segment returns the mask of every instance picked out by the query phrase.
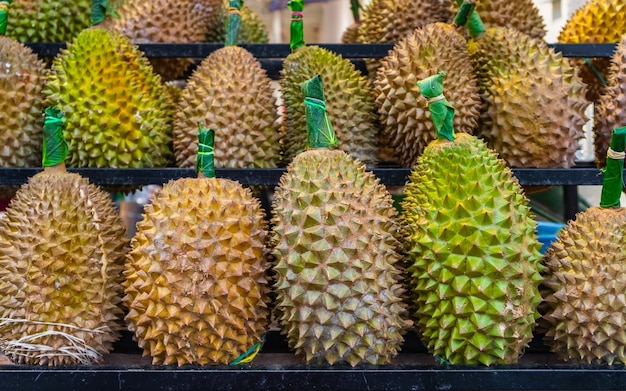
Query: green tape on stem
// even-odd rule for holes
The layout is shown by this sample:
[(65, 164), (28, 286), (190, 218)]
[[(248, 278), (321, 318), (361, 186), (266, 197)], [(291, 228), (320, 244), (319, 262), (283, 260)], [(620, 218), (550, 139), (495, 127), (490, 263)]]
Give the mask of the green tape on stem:
[(302, 84), (301, 89), (304, 96), (305, 111), (307, 128), (308, 144), (308, 148), (329, 148), (338, 146), (338, 141), (332, 125), (328, 117), (326, 110), (326, 103), (321, 76), (317, 75)]
[(619, 207), (622, 190), (624, 186), (623, 172), (624, 166), (624, 152), (626, 140), (626, 127), (620, 127), (614, 129), (612, 133), (610, 147), (607, 153), (606, 167), (605, 168), (600, 203), (600, 207), (604, 208)]
[(443, 94), (443, 81), (446, 75), (442, 70), (436, 74), (417, 82), (419, 88), (421, 93), (428, 101), (428, 105), (432, 121), (437, 133), (437, 140), (445, 140), (454, 141), (455, 137), (453, 124), (455, 109), (447, 100)]
[(212, 129), (202, 127), (204, 126), (199, 125), (198, 134), (198, 152), (197, 157), (196, 172), (202, 172), (205, 177), (210, 178), (215, 178), (214, 151), (214, 143), (215, 133)]
[(304, 5), (304, 0), (290, 0), (287, 5), (292, 12), (290, 27), (290, 47), (291, 51), (294, 51), (301, 47), (305, 46), (303, 27), (303, 15), (302, 13)]
[(113, 5), (109, 4), (107, 0), (92, 0), (91, 13), (91, 25), (94, 26), (100, 23), (109, 15), (119, 19), (119, 15), (116, 11)]
[(225, 42), (225, 46), (234, 46), (238, 44), (238, 38), (241, 22), (241, 18), (240, 11), (242, 4), (242, 0), (229, 0), (228, 16), (226, 30)]
[(0, 35), (5, 35), (6, 33), (7, 26), (8, 22), (9, 10), (12, 0), (2, 0), (4, 1), (0, 1)]
[(49, 107), (45, 109), (44, 129), (42, 163), (42, 167), (52, 167), (64, 163), (68, 153), (68, 146), (64, 139), (63, 134), (64, 123), (62, 111), (54, 107)]

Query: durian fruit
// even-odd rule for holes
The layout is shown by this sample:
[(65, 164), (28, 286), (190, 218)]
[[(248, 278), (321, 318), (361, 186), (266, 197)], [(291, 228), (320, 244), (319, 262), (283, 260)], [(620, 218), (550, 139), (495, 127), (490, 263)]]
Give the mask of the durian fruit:
[(626, 315), (626, 301), (623, 296), (626, 289), (626, 266), (624, 248), (626, 241), (626, 208), (620, 207), (621, 190), (624, 186), (623, 177), (624, 147), (626, 136), (626, 127), (615, 128), (607, 158), (600, 207), (592, 207), (580, 213), (562, 229), (546, 254), (546, 266), (544, 284), (548, 289), (545, 299), (549, 309), (542, 318), (549, 324), (544, 340), (559, 357), (566, 361), (599, 364), (626, 364), (626, 331), (623, 326)]
[(498, 364), (515, 363), (532, 337), (532, 331), (539, 314), (536, 308), (541, 300), (538, 288), (541, 278), (541, 245), (535, 233), (536, 225), (521, 187), (504, 161), (480, 139), (464, 133), (455, 134), (453, 125), (454, 107), (442, 96), (444, 72), (418, 82), (421, 93), (431, 100), (429, 108), (438, 132), (438, 139), (430, 143), (413, 168), (406, 186), (402, 221), (411, 278), (410, 285), (415, 299), (416, 325), (426, 346), (441, 361), (453, 364)]
[[(261, 18), (251, 9), (245, 5), (242, 0), (242, 4), (239, 12), (241, 20), (238, 36), (238, 44), (253, 43), (269, 43), (269, 33), (265, 24)], [(218, 17), (218, 22), (214, 24), (214, 28), (209, 28), (205, 38), (206, 42), (225, 42), (229, 10), (229, 0), (223, 0), (223, 5), (220, 9)]]
[[(429, 143), (437, 138), (437, 133), (430, 118), (427, 100), (421, 95), (416, 82), (438, 71), (445, 71), (451, 84), (457, 86), (449, 93), (449, 99), (457, 110), (457, 114), (454, 118), (456, 131), (472, 134), (478, 123), (481, 102), (476, 77), (470, 61), (465, 39), (456, 31), (455, 26), (443, 23), (432, 23), (416, 30), (398, 42), (382, 61), (374, 82), (374, 89), (379, 120), (382, 126), (382, 133), (399, 164), (404, 167), (412, 167), (418, 157)], [(471, 11), (471, 7), (465, 5), (460, 17)], [(444, 45), (447, 50), (439, 50)]]
[(358, 39), (358, 30), (360, 26), (361, 22), (360, 11), (363, 10), (359, 0), (350, 0), (351, 9), (354, 21), (342, 34), (341, 41), (343, 43), (356, 43)]
[[(0, 23), (0, 88), (3, 92), (0, 96), (0, 167), (9, 167), (36, 166), (40, 165), (41, 148), (43, 137), (43, 117), (42, 113), (44, 96), (42, 92), (47, 73), (43, 63), (31, 49), (16, 41), (5, 36), (8, 16), (6, 10), (0, 10), (0, 17), (5, 21)], [(0, 199), (11, 197), (16, 189), (12, 187), (0, 186)]]
[(584, 113), (589, 103), (585, 97), (585, 85), (580, 79), (576, 71), (561, 54), (548, 47), (544, 41), (532, 38), (514, 29), (496, 26), (485, 28), (478, 14), (474, 11), (467, 23), (471, 38), (468, 43), (470, 57), (477, 76), (482, 102), (482, 107), (477, 136), (484, 138), (489, 146), (497, 151), (511, 167), (572, 167), (575, 162), (575, 154), (579, 147), (579, 141), (583, 136), (582, 126), (589, 120)]
[[(619, 42), (626, 31), (626, 3), (622, 0), (589, 0), (576, 10), (563, 26), (557, 39), (559, 43), (614, 43)], [(600, 57), (596, 58), (573, 58), (569, 60), (578, 69), (582, 79), (588, 85), (587, 94), (587, 99), (595, 103), (602, 93), (610, 63), (610, 58)]]
[(110, 195), (77, 174), (66, 172), (63, 162), (68, 150), (62, 138), (62, 120), (59, 109), (47, 108), (46, 112), (43, 161), (44, 171), (33, 176), (17, 192), (0, 223), (0, 349), (15, 363), (47, 365), (91, 364), (102, 360), (102, 355), (110, 351), (121, 327), (121, 276), (124, 258), (128, 245), (123, 224)]
[(127, 38), (99, 27), (82, 31), (72, 43), (55, 58), (44, 92), (46, 105), (63, 109), (66, 126), (64, 134), (69, 146), (68, 166), (84, 167), (138, 168), (166, 166), (171, 156), (171, 133), (172, 107), (160, 79), (141, 52)]
[(216, 159), (222, 167), (241, 168), (269, 168), (276, 167), (280, 159), (279, 128), (279, 117), (274, 89), (266, 72), (250, 52), (236, 45), (240, 14), (235, 11), (240, 5), (240, 0), (231, 0), (231, 25), (225, 47), (215, 51), (205, 58), (191, 76), (181, 95), (175, 115), (173, 131), (174, 135), (173, 144), (177, 165), (181, 167), (194, 167), (197, 150), (197, 128), (199, 123), (217, 130), (219, 138), (223, 140), (215, 149)]
[(271, 241), (275, 260), (277, 308), (281, 315), (279, 322), (290, 347), (308, 363), (347, 363), (353, 366), (361, 363), (386, 364), (397, 354), (403, 340), (402, 335), (406, 324), (404, 320), (406, 309), (401, 297), (404, 290), (400, 284), (398, 227), (395, 220), (397, 213), (392, 204), (391, 196), (374, 175), (365, 171), (364, 165), (341, 150), (329, 149), (338, 143), (325, 111), (325, 100), (320, 77), (316, 76), (302, 85), (308, 118), (309, 149), (296, 156), (283, 175), (274, 194)]
[(268, 321), (268, 287), (266, 275), (268, 250), (266, 246), (267, 224), (259, 201), (253, 197), (251, 191), (232, 180), (215, 178), (213, 158), (213, 130), (202, 129), (199, 134), (201, 148), (198, 154), (199, 178), (185, 178), (168, 182), (145, 208), (142, 221), (138, 223), (125, 271), (125, 303), (129, 309), (126, 319), (144, 354), (152, 356), (154, 364), (224, 364), (246, 362), (253, 358), (248, 352), (256, 354), (262, 344)]
[(318, 46), (305, 46), (303, 35), (303, 23), (302, 18), (303, 0), (292, 0), (288, 4), (293, 13), (291, 25), (291, 40), (290, 45), (292, 52), (285, 58), (279, 79), (285, 110), (285, 116), (282, 128), (283, 136), (282, 155), (283, 163), (287, 164), (298, 154), (307, 149), (306, 118), (301, 96), (300, 85), (306, 80), (319, 74), (324, 81), (328, 103), (327, 110), (337, 130), (339, 148), (369, 166), (376, 165), (378, 146), (378, 132), (372, 90), (367, 79), (358, 71), (350, 61), (337, 54)]
[[(513, 28), (535, 39), (543, 40), (546, 34), (546, 28), (545, 23), (539, 9), (533, 0), (520, 0), (516, 1), (498, 0), (481, 0), (476, 2), (476, 11), (480, 16), (486, 28), (497, 26)], [(454, 3), (454, 13), (458, 12)]]
[(606, 162), (606, 153), (609, 147), (612, 130), (622, 124), (626, 123), (626, 106), (625, 102), (626, 86), (626, 33), (620, 39), (614, 54), (610, 60), (611, 63), (607, 77), (607, 84), (594, 107), (595, 112), (594, 119), (594, 149), (596, 162), (599, 167), (604, 167)]
[[(160, 42), (173, 43), (186, 43), (203, 42), (208, 31), (219, 24), (218, 17), (222, 10), (222, 0), (177, 0), (174, 4), (167, 0), (128, 0), (118, 10), (119, 18), (112, 18), (108, 28), (123, 35), (135, 43), (156, 43)], [(173, 80), (184, 76), (185, 72), (194, 61), (194, 58), (158, 59), (150, 59), (156, 73), (162, 76), (164, 80)]]

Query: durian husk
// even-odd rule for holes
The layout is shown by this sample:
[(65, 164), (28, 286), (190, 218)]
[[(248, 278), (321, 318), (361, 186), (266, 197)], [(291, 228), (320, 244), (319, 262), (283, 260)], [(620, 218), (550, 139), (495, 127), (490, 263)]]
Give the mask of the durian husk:
[(583, 126), (588, 120), (585, 112), (589, 104), (586, 98), (586, 86), (578, 76), (577, 70), (569, 65), (568, 61), (542, 41), (510, 28), (492, 27), (476, 38), (468, 42), (469, 53), (478, 79), (482, 102), (480, 122), (478, 136), (484, 138), (490, 147), (494, 149), (513, 167), (558, 167), (567, 168), (575, 165), (575, 153), (579, 148), (579, 141), (583, 136)]
[(285, 109), (285, 117), (282, 128), (282, 154), (283, 164), (288, 164), (296, 155), (307, 149), (307, 132), (305, 111), (300, 86), (303, 82), (317, 75), (321, 75), (327, 100), (326, 107), (328, 116), (336, 132), (340, 149), (369, 166), (373, 166), (377, 163), (378, 137), (379, 129), (376, 120), (372, 90), (367, 78), (362, 75), (349, 60), (326, 49), (316, 46), (307, 46), (293, 52), (285, 58), (280, 75), (280, 86)]
[(595, 112), (594, 119), (594, 149), (596, 162), (599, 167), (604, 167), (606, 163), (606, 155), (610, 142), (612, 132), (616, 127), (623, 126), (626, 122), (626, 34), (620, 40), (615, 52), (610, 60), (611, 64), (607, 78), (607, 85), (594, 107)]
[(62, 110), (66, 125), (63, 136), (69, 145), (68, 166), (78, 167), (142, 168), (166, 166), (171, 156), (171, 134), (172, 106), (159, 76), (155, 74), (147, 59), (128, 39), (116, 33), (99, 28), (85, 30), (64, 50), (55, 59), (44, 93), (46, 97), (45, 104)]
[(358, 30), (360, 26), (360, 22), (355, 22), (346, 28), (346, 30), (342, 33), (341, 42), (344, 43), (357, 43), (358, 41)]
[(412, 171), (405, 189), (406, 196), (403, 202), (402, 226), (406, 242), (406, 249), (411, 265), (408, 270), (412, 277), (410, 284), (415, 301), (417, 327), (426, 346), (441, 361), (453, 364), (481, 364), (486, 365), (515, 363), (533, 336), (532, 330), (538, 317), (537, 306), (541, 300), (538, 289), (541, 278), (541, 246), (535, 233), (536, 225), (521, 187), (504, 161), (481, 140), (468, 134), (458, 133), (454, 141), (433, 141), (425, 150)]
[(280, 160), (279, 127), (280, 118), (271, 80), (259, 62), (246, 50), (237, 46), (227, 46), (212, 53), (203, 61), (191, 76), (181, 95), (174, 122), (174, 148), (177, 165), (181, 167), (196, 167), (198, 124), (215, 130), (217, 139), (223, 140), (215, 147), (215, 163), (221, 167), (240, 168), (275, 168)]
[(102, 355), (109, 352), (121, 329), (122, 310), (120, 306), (122, 289), (121, 285), (123, 261), (129, 245), (121, 219), (109, 195), (77, 174), (66, 173), (45, 171), (34, 176), (15, 195), (0, 222), (0, 347), (11, 360), (19, 364), (59, 365), (90, 364), (102, 361)]
[(266, 275), (268, 250), (266, 246), (267, 226), (259, 201), (255, 199), (250, 191), (234, 181), (212, 178), (187, 178), (169, 182), (155, 195), (151, 204), (146, 205), (142, 221), (137, 224), (137, 233), (133, 239), (125, 270), (125, 303), (129, 309), (126, 320), (145, 355), (151, 356), (154, 364), (229, 364), (257, 343), (262, 343), (269, 319), (268, 302), (268, 287)]
[[(269, 43), (269, 33), (267, 27), (259, 15), (245, 4), (242, 4), (239, 12), (240, 18), (240, 27), (238, 33), (238, 44), (255, 43)], [(212, 24), (208, 30), (205, 39), (208, 42), (225, 42), (226, 26), (228, 18), (228, 0), (224, 0), (217, 19), (217, 22)]]
[(398, 353), (403, 340), (402, 335), (407, 325), (404, 319), (406, 308), (402, 300), (403, 289), (400, 282), (398, 226), (395, 220), (397, 213), (393, 207), (391, 197), (375, 176), (365, 170), (365, 166), (340, 150), (312, 149), (296, 156), (281, 179), (274, 194), (271, 241), (275, 260), (277, 307), (281, 314), (280, 321), (282, 333), (286, 334), (289, 346), (308, 363), (347, 363), (353, 366), (360, 363), (387, 364)]
[(578, 214), (561, 232), (548, 250), (545, 260), (546, 266), (544, 284), (548, 289), (545, 299), (549, 309), (543, 318), (549, 326), (544, 340), (561, 359), (572, 362), (599, 364), (626, 364), (626, 356), (625, 352), (626, 336), (623, 321), (626, 316), (626, 304), (624, 298), (626, 287), (626, 265), (623, 248), (626, 237), (626, 208), (606, 208), (592, 207)]
[[(559, 43), (613, 43), (620, 42), (623, 35), (626, 31), (626, 3), (622, 0), (589, 0), (573, 13), (562, 28), (557, 39)], [(582, 79), (588, 86), (587, 99), (592, 102), (597, 102), (604, 89), (603, 84), (596, 71), (601, 73), (606, 80), (610, 65), (610, 58), (597, 57), (588, 59), (578, 58), (569, 59), (573, 65), (578, 69)]]
[[(387, 139), (397, 161), (402, 167), (412, 167), (418, 157), (429, 143), (438, 137), (430, 116), (427, 99), (422, 96), (416, 82), (439, 71), (445, 71), (448, 84), (456, 86), (447, 92), (447, 99), (455, 108), (454, 126), (457, 132), (472, 133), (478, 124), (479, 112), (481, 103), (477, 83), (467, 50), (465, 39), (449, 25), (442, 23), (434, 23), (419, 29), (399, 41), (383, 60), (374, 82), (374, 92), (379, 120), (383, 127), (382, 134)], [(446, 51), (438, 50), (442, 45), (446, 46)]]
[[(134, 43), (196, 43), (203, 42), (208, 31), (221, 23), (219, 16), (222, 12), (222, 0), (177, 0), (173, 5), (172, 1), (162, 0), (128, 0), (118, 10), (119, 18), (112, 18), (109, 29), (125, 36)], [(150, 61), (156, 73), (162, 76), (164, 80), (173, 80), (183, 77), (190, 65), (194, 63), (194, 58), (181, 58), (159, 59), (151, 58)]]

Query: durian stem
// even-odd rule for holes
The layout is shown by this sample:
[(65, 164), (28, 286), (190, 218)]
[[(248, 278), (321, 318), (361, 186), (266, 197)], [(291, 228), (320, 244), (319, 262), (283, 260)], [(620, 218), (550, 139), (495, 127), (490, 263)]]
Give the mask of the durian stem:
[(303, 15), (302, 13), (304, 0), (292, 0), (287, 3), (290, 10), (292, 11), (290, 29), (290, 48), (292, 52), (306, 45), (304, 40), (303, 25)]
[(360, 21), (360, 9), (362, 8), (359, 0), (352, 0), (350, 1), (351, 5), (351, 10), (354, 21), (354, 22), (359, 23)]
[(428, 101), (428, 105), (432, 121), (437, 133), (437, 140), (445, 140), (454, 141), (455, 138), (453, 121), (455, 109), (447, 100), (443, 94), (443, 81), (446, 75), (442, 70), (435, 75), (426, 78), (417, 82), (419, 88), (421, 93)]
[(109, 4), (107, 0), (92, 0), (91, 11), (91, 25), (94, 26), (104, 21), (107, 16), (112, 16), (118, 18), (120, 18), (116, 11), (113, 5)]
[(326, 148), (335, 147), (339, 144), (335, 133), (326, 111), (326, 103), (321, 76), (317, 75), (302, 84), (301, 89), (304, 96), (305, 110), (309, 148)]
[(236, 46), (238, 42), (238, 37), (241, 21), (240, 10), (242, 6), (242, 0), (229, 0), (228, 16), (226, 30), (225, 42), (225, 46)]
[[(475, 38), (482, 34), (486, 31), (485, 27), (480, 17), (477, 12), (473, 10), (468, 17), (458, 19), (460, 20), (455, 19), (454, 23), (459, 26), (466, 26), (470, 36), (473, 38)], [(464, 3), (474, 3), (475, 8), (475, 0), (457, 0), (457, 4), (461, 9)], [(461, 11), (459, 9), (459, 14)]]
[(9, 10), (12, 0), (4, 0), (0, 1), (0, 35), (5, 35), (7, 27), (8, 21)]
[(454, 19), (453, 23), (458, 26), (465, 26), (470, 16), (474, 11), (476, 6), (475, 1), (469, 1), (465, 0), (460, 6), (459, 10), (456, 15)]
[(624, 166), (624, 153), (626, 141), (626, 126), (613, 129), (610, 146), (607, 152), (607, 158), (603, 181), (601, 196), (600, 207), (604, 208), (619, 207), (622, 190), (624, 186), (623, 172)]
[(64, 123), (62, 111), (54, 107), (49, 107), (45, 109), (44, 129), (42, 163), (42, 167), (53, 167), (62, 165), (63, 170), (65, 165), (64, 163), (68, 153), (68, 146), (64, 139), (63, 134)]
[(209, 128), (205, 128), (200, 125), (198, 132), (198, 149), (196, 171), (198, 174), (198, 178), (215, 178), (214, 153), (214, 142), (215, 132)]

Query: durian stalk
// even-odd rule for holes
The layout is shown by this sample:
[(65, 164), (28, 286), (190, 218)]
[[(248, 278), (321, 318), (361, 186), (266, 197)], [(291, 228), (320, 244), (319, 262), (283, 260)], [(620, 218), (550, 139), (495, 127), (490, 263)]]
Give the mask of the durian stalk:
[(63, 112), (57, 108), (53, 107), (49, 107), (45, 109), (44, 131), (42, 159), (42, 165), (46, 172), (66, 172), (65, 160), (68, 154), (68, 146), (63, 136), (63, 129), (64, 125), (63, 116)]
[(459, 10), (456, 15), (454, 19), (453, 24), (457, 26), (465, 26), (467, 23), (469, 18), (474, 12), (476, 5), (475, 1), (464, 1), (460, 6)]
[(359, 0), (352, 0), (350, 1), (351, 5), (351, 10), (353, 18), (355, 23), (360, 23), (360, 9), (362, 8)]
[(236, 46), (238, 42), (238, 36), (241, 22), (241, 18), (240, 11), (242, 4), (242, 0), (230, 0), (229, 2), (228, 17), (226, 29), (225, 42), (225, 46)]
[(324, 94), (322, 81), (320, 75), (317, 75), (301, 84), (301, 89), (304, 96), (306, 122), (307, 124), (308, 146), (310, 149), (335, 147), (339, 144), (332, 125), (328, 117), (326, 110), (326, 99)]
[(214, 140), (215, 132), (211, 129), (200, 126), (198, 133), (198, 148), (196, 172), (198, 173), (198, 178), (215, 178), (214, 153)]
[(0, 1), (0, 35), (5, 35), (6, 33), (7, 24), (8, 20), (9, 8), (12, 1), (13, 0), (2, 0), (4, 1)]
[[(469, 34), (472, 38), (474, 38), (484, 33), (486, 29), (478, 13), (474, 9), (468, 17), (457, 20), (455, 17), (455, 24), (459, 26), (466, 26)], [(457, 0), (457, 4), (462, 7), (467, 3), (474, 4), (475, 9), (475, 0)]]
[(306, 45), (304, 40), (303, 23), (303, 0), (290, 0), (287, 5), (292, 12), (290, 27), (290, 48), (292, 52)]
[(108, 0), (92, 0), (91, 17), (91, 25), (95, 26), (103, 22), (106, 17), (110, 15), (114, 17), (119, 18), (119, 16), (115, 10), (114, 6), (108, 3)]
[(436, 74), (417, 82), (419, 88), (421, 93), (428, 101), (428, 105), (432, 121), (437, 132), (437, 140), (445, 140), (454, 141), (455, 135), (453, 122), (455, 109), (447, 100), (443, 94), (443, 81), (445, 77), (445, 72), (441, 71)]
[(607, 208), (620, 207), (620, 198), (624, 184), (623, 173), (625, 142), (626, 144), (626, 127), (621, 127), (613, 129), (610, 146), (607, 152), (606, 168), (605, 169), (601, 196), (600, 207)]

